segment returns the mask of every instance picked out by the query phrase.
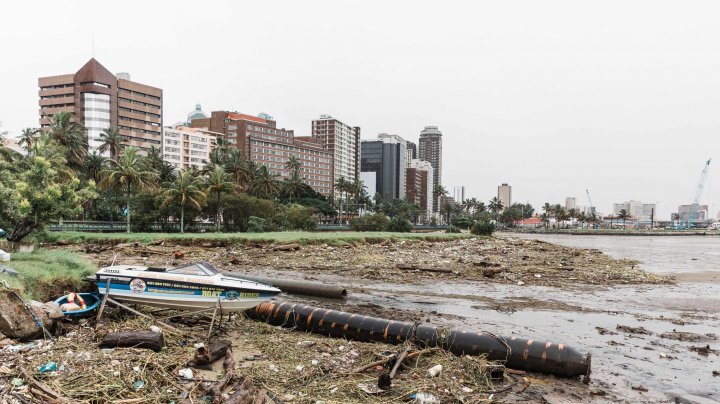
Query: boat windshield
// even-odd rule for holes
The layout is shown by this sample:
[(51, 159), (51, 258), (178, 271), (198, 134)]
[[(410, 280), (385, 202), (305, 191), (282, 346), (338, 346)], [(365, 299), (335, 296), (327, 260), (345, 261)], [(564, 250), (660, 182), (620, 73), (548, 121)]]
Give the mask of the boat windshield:
[(180, 274), (185, 275), (208, 276), (212, 276), (218, 272), (210, 265), (205, 263), (193, 263), (187, 265), (170, 269), (165, 272), (167, 273)]

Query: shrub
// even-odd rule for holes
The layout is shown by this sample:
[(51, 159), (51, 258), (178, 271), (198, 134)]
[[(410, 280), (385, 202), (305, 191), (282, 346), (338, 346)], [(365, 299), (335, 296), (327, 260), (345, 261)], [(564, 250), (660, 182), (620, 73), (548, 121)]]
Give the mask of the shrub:
[(491, 236), (495, 230), (495, 224), (488, 222), (478, 222), (473, 226), (471, 230), (472, 234), (478, 235)]
[(394, 232), (410, 232), (412, 229), (412, 225), (409, 220), (399, 217), (394, 217), (387, 223), (387, 231)]
[(446, 233), (461, 233), (461, 229), (455, 226), (451, 225), (446, 229)]
[(262, 218), (254, 216), (250, 216), (248, 219), (248, 223), (247, 230), (249, 232), (259, 233), (265, 231), (265, 228), (266, 220)]
[(380, 213), (374, 213), (372, 214), (368, 214), (355, 218), (350, 221), (350, 226), (353, 230), (358, 231), (384, 231), (388, 223), (388, 219), (384, 214)]
[(462, 229), (470, 229), (473, 224), (473, 222), (470, 218), (466, 217), (457, 217), (452, 219), (451, 223), (452, 227), (456, 227)]
[(317, 221), (314, 215), (315, 211), (314, 209), (297, 204), (288, 205), (285, 215), (286, 222), (285, 224), (289, 229), (306, 230), (306, 231), (313, 230), (317, 227)]

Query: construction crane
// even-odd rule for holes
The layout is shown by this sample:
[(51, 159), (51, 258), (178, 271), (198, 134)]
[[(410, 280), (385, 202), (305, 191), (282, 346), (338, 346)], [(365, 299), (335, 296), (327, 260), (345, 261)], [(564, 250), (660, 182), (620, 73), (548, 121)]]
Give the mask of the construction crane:
[(706, 183), (710, 165), (711, 159), (708, 159), (706, 162), (701, 174), (699, 182), (692, 201), (691, 206), (691, 211), (689, 217), (688, 216), (687, 228), (692, 228), (696, 218), (699, 207), (700, 199)]
[[(588, 208), (588, 215), (593, 215), (595, 212), (591, 199), (590, 194), (588, 189), (586, 189), (586, 193), (589, 205)], [(595, 223), (593, 223), (593, 227), (596, 228), (597, 224)]]

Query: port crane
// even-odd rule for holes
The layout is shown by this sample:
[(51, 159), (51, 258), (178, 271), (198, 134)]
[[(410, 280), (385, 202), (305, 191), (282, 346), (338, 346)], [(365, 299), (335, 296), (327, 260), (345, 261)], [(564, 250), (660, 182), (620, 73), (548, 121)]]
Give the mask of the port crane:
[(700, 179), (693, 198), (691, 204), (691, 211), (687, 223), (687, 229), (692, 228), (696, 219), (697, 214), (699, 207), (700, 199), (706, 183), (710, 165), (711, 159), (708, 159), (706, 162), (701, 174)]

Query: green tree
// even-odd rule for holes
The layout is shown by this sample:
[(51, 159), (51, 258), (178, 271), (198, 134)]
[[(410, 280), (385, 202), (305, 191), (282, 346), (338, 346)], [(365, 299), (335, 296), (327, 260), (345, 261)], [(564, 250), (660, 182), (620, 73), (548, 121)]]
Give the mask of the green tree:
[(110, 152), (110, 158), (114, 160), (121, 154), (123, 147), (122, 143), (123, 139), (119, 132), (118, 128), (108, 128), (103, 131), (99, 136), (103, 143), (98, 147), (98, 151), (102, 154), (108, 151)]
[(562, 223), (568, 219), (568, 213), (561, 205), (557, 204), (552, 209), (554, 217), (555, 217), (557, 225), (557, 228), (560, 229), (561, 223)]
[(292, 202), (292, 199), (298, 196), (302, 188), (303, 180), (300, 173), (302, 164), (298, 158), (293, 155), (285, 164), (286, 169), (290, 170), (290, 175), (289, 179), (285, 180), (282, 187), (284, 192), (289, 198)]
[(77, 177), (63, 178), (48, 160), (42, 157), (29, 157), (25, 169), (15, 174), (5, 171), (0, 171), (0, 224), (12, 230), (6, 238), (12, 242), (19, 242), (34, 231), (42, 229), (49, 221), (80, 215), (83, 210), (82, 206), (87, 201), (96, 197), (95, 186), (92, 182), (83, 185)]
[(18, 144), (24, 148), (28, 153), (32, 149), (35, 142), (39, 136), (39, 130), (34, 128), (27, 128), (23, 129), (19, 139)]
[(59, 112), (50, 118), (50, 123), (49, 132), (51, 139), (64, 148), (67, 154), (66, 158), (69, 164), (74, 168), (79, 168), (82, 164), (88, 148), (86, 129), (83, 125), (73, 121), (73, 114), (66, 112)]
[(219, 231), (220, 223), (220, 219), (222, 212), (221, 195), (224, 193), (229, 193), (235, 191), (235, 185), (231, 180), (231, 175), (229, 175), (221, 165), (213, 165), (211, 170), (210, 170), (206, 179), (207, 193), (215, 196), (216, 202), (215, 222), (216, 226), (216, 231)]
[(549, 224), (549, 220), (553, 217), (553, 207), (550, 203), (546, 202), (543, 206), (542, 208), (544, 212), (543, 216), (543, 220), (545, 223), (545, 228), (547, 229)]
[(498, 213), (502, 211), (505, 208), (502, 203), (497, 197), (494, 197), (489, 201), (488, 206), (488, 210), (492, 212), (494, 216), (495, 221), (498, 222)]
[(632, 217), (630, 213), (626, 210), (625, 209), (621, 209), (618, 213), (617, 218), (622, 220), (623, 222), (623, 228), (625, 228), (626, 222), (626, 220), (632, 219)]
[(126, 232), (130, 232), (131, 217), (130, 206), (131, 195), (134, 190), (142, 190), (154, 188), (158, 177), (157, 173), (147, 167), (142, 162), (141, 156), (138, 155), (138, 148), (130, 147), (123, 150), (117, 160), (110, 160), (110, 166), (101, 172), (101, 186), (106, 189), (109, 188), (121, 190), (125, 192), (126, 206), (126, 221), (127, 225)]
[(86, 179), (91, 180), (97, 184), (101, 181), (100, 173), (107, 167), (107, 159), (103, 156), (99, 154), (94, 150), (92, 154), (86, 154), (83, 166), (83, 173)]
[(193, 171), (188, 169), (180, 172), (177, 177), (168, 187), (163, 193), (164, 200), (162, 206), (169, 206), (173, 205), (178, 207), (180, 211), (180, 232), (184, 233), (185, 208), (189, 207), (196, 210), (201, 210), (207, 200), (207, 195), (202, 189), (202, 184)]
[(270, 172), (266, 165), (261, 165), (258, 170), (255, 177), (250, 184), (249, 189), (249, 193), (254, 196), (269, 199), (273, 199), (277, 196), (280, 189), (280, 184), (277, 178), (277, 175)]

